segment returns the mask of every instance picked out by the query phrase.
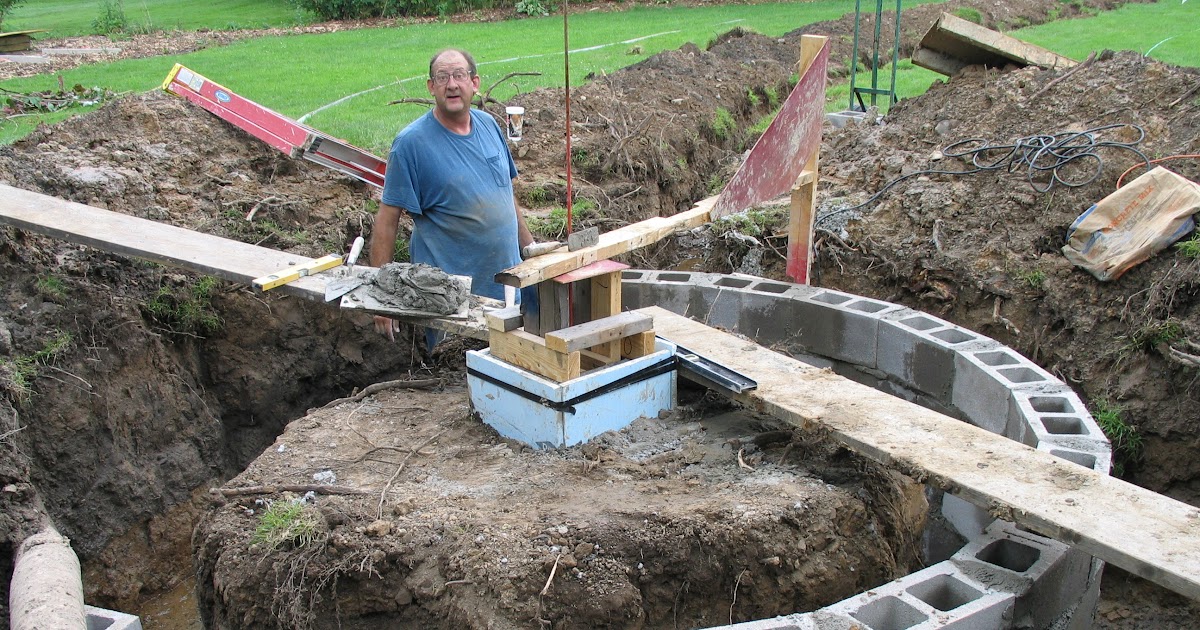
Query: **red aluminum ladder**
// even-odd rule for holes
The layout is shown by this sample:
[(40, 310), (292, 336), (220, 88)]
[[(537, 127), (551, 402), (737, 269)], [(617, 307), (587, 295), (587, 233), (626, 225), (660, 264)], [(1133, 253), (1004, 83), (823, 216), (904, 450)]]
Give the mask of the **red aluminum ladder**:
[(181, 96), (287, 154), (337, 170), (378, 188), (383, 188), (386, 161), (374, 155), (273, 111), (243, 97), (177, 63), (161, 85), (165, 91)]

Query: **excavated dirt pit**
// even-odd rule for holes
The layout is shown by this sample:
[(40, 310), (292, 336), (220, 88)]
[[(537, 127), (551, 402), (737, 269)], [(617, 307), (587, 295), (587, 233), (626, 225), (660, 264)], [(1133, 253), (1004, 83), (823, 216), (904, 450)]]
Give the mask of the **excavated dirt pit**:
[[(363, 624), (401, 613), (420, 625), (530, 627), (538, 624), (625, 627), (711, 625), (819, 606), (915, 568), (916, 487), (804, 434), (766, 445), (742, 468), (733, 446), (782, 428), (761, 417), (732, 424), (717, 401), (691, 401), (679, 414), (643, 421), (594, 445), (545, 454), (504, 442), (465, 414), (460, 343), (431, 359), (415, 351), (410, 328), (395, 345), (382, 340), (362, 317), (221, 283), (208, 287), (193, 275), (4, 227), (0, 232), (0, 453), (0, 561), (48, 518), (71, 538), (84, 563), (88, 603), (130, 611), (185, 580), (196, 552), (202, 614), (229, 627), (297, 625)], [(1087, 400), (1116, 403), (1145, 440), (1140, 451), (1117, 453), (1129, 480), (1195, 504), (1200, 480), (1195, 368), (1170, 358), (1199, 336), (1196, 261), (1169, 250), (1106, 285), (1069, 266), (1057, 251), (1067, 226), (1137, 160), (1113, 153), (1094, 183), (1043, 195), (1027, 190), (1019, 174), (913, 177), (842, 223), (830, 219), (818, 248), (819, 284), (913, 306), (999, 339), (1058, 374)], [(295, 162), (182, 101), (150, 93), (132, 96), (0, 150), (0, 181), (21, 188), (309, 256), (343, 250), (372, 222), (367, 188), (315, 166)], [(606, 229), (688, 207), (729, 176), (751, 139), (741, 135), (765, 111), (768, 88), (779, 91), (798, 52), (798, 32), (776, 39), (734, 32), (705, 50), (692, 46), (667, 52), (573, 91), (576, 193), (598, 207), (579, 223)], [(1129, 122), (1147, 130), (1140, 149), (1152, 156), (1200, 153), (1197, 73), (1122, 53), (1101, 59), (1057, 84), (1052, 70), (971, 71), (897, 107), (882, 125), (826, 129), (819, 200), (824, 211), (859, 202), (899, 175), (930, 167), (938, 148), (967, 137), (1009, 140), (1022, 135)], [(629, 256), (636, 267), (749, 272), (782, 280), (783, 226), (768, 219), (699, 229)], [(516, 98), (527, 110), (526, 136), (518, 150), (521, 195), (538, 213), (563, 202), (560, 92), (548, 89)], [(209, 487), (307, 483), (326, 469), (368, 495), (316, 495), (304, 510), (316, 517), (308, 545), (251, 543), (264, 500), (284, 500), (282, 492), (231, 496), (215, 509)], [(1176, 597), (1109, 571), (1098, 621), (1102, 627), (1195, 627), (1196, 608)], [(377, 381), (435, 376), (447, 391), (394, 392), (306, 415), (307, 410)], [(990, 25), (1040, 21), (1071, 4), (1028, 0), (1002, 3), (970, 2)], [(906, 8), (903, 55), (939, 9)], [(802, 29), (833, 34), (835, 65), (849, 54), (849, 20)], [(741, 131), (721, 139), (709, 126), (719, 105), (732, 112)], [(1196, 162), (1177, 161), (1171, 167), (1194, 180), (1200, 176)], [(34, 377), (17, 369), (39, 356)]]
[[(464, 388), (452, 385), (445, 392), (393, 391), (315, 412), (295, 422), (248, 469), (221, 489), (229, 502), (208, 515), (195, 533), (202, 611), (210, 627), (466, 627), (470, 628), (581, 627), (704, 627), (789, 613), (797, 606), (813, 608), (839, 600), (915, 567), (927, 507), (921, 486), (775, 421), (732, 409), (719, 400), (696, 397), (689, 405), (573, 448), (535, 451), (503, 438), (471, 416)], [(316, 491), (302, 507), (313, 528), (308, 540), (297, 544), (288, 533), (274, 550), (258, 524), (268, 501), (288, 501), (277, 484), (308, 484)], [(313, 483), (314, 477), (366, 492), (361, 495), (328, 495), (329, 487)]]

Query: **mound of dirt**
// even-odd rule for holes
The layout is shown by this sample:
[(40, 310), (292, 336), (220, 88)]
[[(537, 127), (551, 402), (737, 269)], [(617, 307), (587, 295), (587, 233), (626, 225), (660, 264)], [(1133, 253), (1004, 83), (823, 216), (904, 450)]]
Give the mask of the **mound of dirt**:
[[(231, 501), (208, 516), (196, 531), (201, 607), (209, 627), (445, 627), (468, 628), (589, 627), (704, 627), (778, 615), (831, 603), (914, 568), (927, 507), (921, 486), (769, 418), (758, 418), (709, 398), (573, 448), (537, 451), (501, 438), (470, 415), (465, 392), (459, 385), (446, 392), (395, 391), (312, 414), (290, 425), (271, 448), (219, 491)], [(302, 506), (292, 522), (310, 522), (311, 531), (269, 535), (271, 501)], [(311, 484), (313, 495), (283, 495), (262, 485)], [(314, 478), (367, 492), (364, 496), (326, 494)]]

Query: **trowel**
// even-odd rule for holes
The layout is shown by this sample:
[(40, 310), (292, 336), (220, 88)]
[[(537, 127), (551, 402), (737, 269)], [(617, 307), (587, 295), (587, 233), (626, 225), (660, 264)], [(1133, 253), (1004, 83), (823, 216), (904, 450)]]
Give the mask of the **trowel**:
[(325, 301), (331, 301), (342, 296), (363, 284), (364, 280), (360, 277), (354, 275), (354, 266), (363, 248), (365, 242), (362, 236), (357, 236), (345, 261), (346, 267), (343, 271), (344, 276), (328, 284), (325, 290)]

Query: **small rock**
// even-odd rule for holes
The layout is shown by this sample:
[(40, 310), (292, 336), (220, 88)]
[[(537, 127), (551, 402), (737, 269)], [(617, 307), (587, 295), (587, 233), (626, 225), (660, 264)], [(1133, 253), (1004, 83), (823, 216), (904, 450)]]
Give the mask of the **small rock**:
[(584, 558), (592, 553), (595, 547), (590, 543), (582, 542), (574, 547), (573, 553), (576, 558)]
[(938, 134), (942, 136), (946, 136), (950, 134), (954, 125), (950, 121), (946, 120), (942, 120), (935, 124), (934, 131)]
[(386, 520), (381, 519), (375, 521), (368, 525), (365, 532), (368, 536), (375, 537), (380, 537), (388, 535), (391, 531), (393, 526), (391, 522)]
[(331, 470), (325, 470), (314, 474), (312, 477), (314, 481), (324, 484), (335, 484), (337, 480), (336, 474)]

